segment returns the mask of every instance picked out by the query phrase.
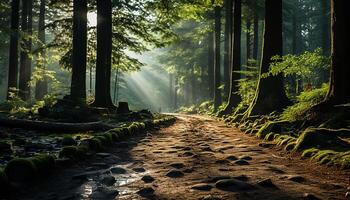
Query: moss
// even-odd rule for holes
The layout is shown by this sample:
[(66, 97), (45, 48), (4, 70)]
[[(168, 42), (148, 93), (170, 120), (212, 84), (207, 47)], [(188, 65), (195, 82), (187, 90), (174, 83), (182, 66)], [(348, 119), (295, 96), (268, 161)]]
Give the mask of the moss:
[(77, 145), (77, 143), (75, 139), (72, 139), (74, 138), (70, 136), (67, 136), (63, 137), (63, 138), (61, 142), (62, 146), (72, 146)]
[(64, 147), (63, 147), (61, 151), (59, 153), (59, 157), (62, 158), (68, 158), (75, 159), (77, 154), (77, 147), (75, 146), (66, 146)]
[(103, 148), (102, 144), (100, 140), (96, 138), (92, 138), (87, 140), (89, 145), (89, 149), (95, 151), (101, 151)]
[(35, 176), (37, 172), (37, 170), (32, 160), (24, 158), (16, 158), (7, 163), (7, 164), (5, 168), (5, 172), (10, 182), (24, 182), (32, 180)]
[[(8, 179), (6, 174), (2, 168), (0, 168), (0, 188), (6, 188), (8, 185)], [(0, 194), (2, 194), (1, 191)]]
[(334, 148), (334, 147), (347, 145), (349, 144), (344, 144), (344, 142), (340, 140), (337, 136), (336, 130), (332, 130), (320, 128), (316, 129), (317, 128), (308, 128), (301, 134), (297, 140), (297, 144), (295, 148), (295, 150), (301, 150), (315, 147), (316, 148), (326, 148), (324, 149), (330, 148)]
[(108, 139), (109, 138), (102, 135), (97, 135), (99, 136), (96, 136), (93, 138), (99, 140), (102, 145), (107, 146), (105, 145), (110, 145), (111, 143), (112, 142)]
[(284, 126), (289, 122), (283, 121), (272, 121), (265, 123), (259, 130), (256, 135), (258, 137), (262, 139), (263, 138), (268, 134), (272, 132), (279, 133), (283, 132)]
[(331, 150), (322, 150), (320, 151), (319, 151), (310, 158), (313, 160), (322, 161), (323, 159), (328, 158), (330, 161), (330, 157), (334, 156), (336, 153), (335, 151)]
[(49, 174), (51, 170), (55, 167), (55, 157), (51, 155), (43, 154), (41, 155), (39, 155), (32, 158), (30, 158), (33, 163), (35, 166), (39, 175), (45, 175)]
[(309, 158), (316, 154), (318, 151), (319, 153), (319, 149), (313, 148), (309, 148), (311, 149), (307, 149), (303, 151), (302, 156), (302, 157), (307, 158)]

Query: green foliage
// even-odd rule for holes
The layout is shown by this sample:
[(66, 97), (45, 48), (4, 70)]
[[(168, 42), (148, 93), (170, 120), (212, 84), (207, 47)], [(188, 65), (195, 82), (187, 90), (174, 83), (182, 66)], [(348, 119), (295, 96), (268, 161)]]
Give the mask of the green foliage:
[(270, 66), (269, 73), (263, 75), (262, 77), (266, 77), (270, 75), (275, 76), (281, 73), (285, 77), (293, 77), (297, 80), (301, 80), (304, 82), (304, 86), (308, 89), (321, 85), (325, 81), (321, 75), (320, 77), (320, 72), (327, 70), (329, 70), (330, 66), (330, 58), (322, 55), (322, 49), (317, 49), (311, 52), (307, 51), (300, 55), (293, 55), (289, 54), (284, 56), (275, 56), (272, 58), (273, 62)]
[(329, 86), (327, 84), (323, 84), (321, 88), (310, 90), (312, 91), (305, 91), (296, 97), (296, 103), (286, 108), (281, 115), (280, 119), (283, 120), (292, 121), (290, 122), (301, 120), (306, 120), (308, 116), (305, 114), (315, 105), (316, 105), (324, 100), (328, 91)]
[(245, 66), (246, 70), (244, 71), (238, 71), (237, 73), (241, 74), (244, 78), (238, 80), (238, 84), (239, 88), (238, 93), (240, 96), (242, 101), (240, 103), (240, 107), (249, 106), (254, 98), (256, 90), (257, 82), (258, 84), (259, 71), (258, 62), (255, 60), (249, 60), (247, 65)]

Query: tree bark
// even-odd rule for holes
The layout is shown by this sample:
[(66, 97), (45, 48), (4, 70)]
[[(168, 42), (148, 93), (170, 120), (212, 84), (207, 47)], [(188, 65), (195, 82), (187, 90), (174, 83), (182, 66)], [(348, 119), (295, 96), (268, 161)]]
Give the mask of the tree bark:
[(254, 25), (254, 36), (253, 53), (253, 59), (257, 60), (258, 58), (259, 39), (259, 18), (257, 5), (257, 1), (254, 1), (254, 17), (253, 21)]
[[(208, 85), (209, 99), (213, 99), (214, 97), (214, 44), (214, 39), (215, 35), (213, 31), (210, 30), (208, 34)], [(214, 29), (212, 26), (209, 28)], [(211, 21), (210, 24), (212, 24)]]
[(98, 0), (97, 3), (97, 50), (96, 73), (95, 96), (95, 101), (93, 105), (97, 107), (110, 108), (114, 107), (111, 97), (110, 87), (111, 71), (111, 66), (112, 44), (112, 4), (111, 0)]
[(22, 49), (21, 54), (20, 73), (19, 74), (19, 95), (22, 100), (27, 101), (30, 99), (30, 88), (29, 84), (31, 77), (31, 60), (29, 56), (31, 52), (32, 48), (32, 41), (31, 37), (32, 33), (32, 15), (33, 1), (31, 0), (26, 0), (28, 1), (23, 1), (22, 6), (23, 6), (22, 13), (22, 30), (26, 36), (28, 38), (24, 40)]
[[(39, 44), (39, 48), (44, 48), (46, 42), (45, 31), (45, 4), (46, 6), (45, 0), (40, 0), (40, 8), (39, 21), (38, 36), (39, 42), (42, 44)], [(48, 92), (48, 82), (46, 76), (44, 75), (43, 79), (37, 81), (35, 91), (35, 98), (38, 99), (42, 99)], [(41, 49), (41, 55), (43, 59), (38, 61), (37, 67), (39, 67), (44, 73), (46, 69), (45, 63), (46, 64), (45, 59), (46, 61), (46, 51), (45, 49)]]
[(232, 52), (232, 68), (230, 72), (231, 74), (230, 88), (229, 97), (227, 104), (224, 110), (220, 115), (224, 114), (228, 114), (232, 112), (233, 108), (237, 106), (241, 100), (240, 95), (236, 94), (238, 90), (238, 81), (240, 78), (240, 74), (236, 72), (240, 70), (241, 62), (241, 0), (235, 0), (234, 5), (234, 32), (233, 43), (231, 46), (233, 47)]
[(221, 7), (217, 6), (215, 8), (215, 31), (214, 29), (215, 34), (214, 45), (215, 43), (214, 53), (215, 57), (214, 62), (214, 110), (217, 111), (219, 106), (221, 105), (222, 101), (221, 91), (219, 87), (220, 87), (221, 81), (220, 60), (221, 56), (220, 57), (221, 35)]
[(330, 54), (330, 17), (328, 13), (329, 13), (329, 0), (322, 0), (322, 21), (322, 34), (321, 32), (322, 38), (322, 47), (323, 53), (325, 56), (329, 56)]
[(18, 39), (19, 19), (19, 9), (20, 1), (18, 0), (12, 0), (11, 5), (11, 35), (10, 42), (9, 59), (8, 80), (7, 96), (7, 100), (10, 100), (10, 95), (9, 97), (10, 92), (16, 92), (11, 89), (17, 89), (18, 75)]
[(233, 0), (225, 0), (225, 22), (224, 49), (224, 98), (225, 96), (227, 101), (229, 93), (230, 85), (230, 71), (232, 67), (231, 63), (232, 48), (231, 44), (232, 46), (233, 26), (232, 28), (233, 23), (232, 18), (233, 20)]
[(332, 46), (332, 60), (330, 74), (330, 87), (329, 91), (327, 95), (327, 100), (334, 104), (345, 104), (350, 102), (350, 89), (349, 78), (350, 70), (348, 62), (348, 55), (350, 51), (350, 40), (349, 36), (350, 32), (349, 30), (350, 22), (350, 12), (347, 10), (350, 6), (350, 1), (346, 0), (332, 0), (331, 3), (332, 32), (331, 36)]
[(270, 76), (266, 78), (261, 78), (261, 75), (268, 72), (272, 57), (276, 55), (282, 55), (283, 42), (282, 35), (282, 0), (265, 0), (265, 26), (264, 35), (263, 50), (262, 61), (260, 69), (260, 77), (258, 82), (257, 89), (254, 99), (247, 111), (246, 117), (253, 115), (262, 115), (269, 114), (274, 111), (280, 111), (288, 105), (289, 101), (285, 93), (284, 89), (282, 76)]
[(74, 0), (73, 3), (73, 45), (72, 74), (71, 89), (70, 93), (71, 99), (75, 104), (80, 105), (86, 105), (86, 78), (87, 44), (87, 0)]

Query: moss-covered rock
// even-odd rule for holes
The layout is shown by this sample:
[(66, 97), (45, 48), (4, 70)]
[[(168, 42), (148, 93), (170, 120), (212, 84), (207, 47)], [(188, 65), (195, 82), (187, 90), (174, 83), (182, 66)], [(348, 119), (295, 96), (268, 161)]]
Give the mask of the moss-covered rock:
[(103, 148), (102, 144), (100, 140), (96, 138), (89, 138), (91, 139), (86, 139), (87, 143), (88, 143), (88, 147), (90, 150), (98, 152), (99, 151), (103, 150)]
[(77, 145), (77, 141), (70, 136), (67, 136), (63, 137), (63, 138), (61, 142), (62, 146), (72, 146)]
[(8, 179), (6, 174), (2, 168), (0, 168), (0, 188), (4, 189), (5, 190), (0, 190), (0, 194), (3, 194), (5, 191), (8, 185)]
[(5, 172), (10, 182), (24, 182), (32, 180), (36, 175), (37, 174), (37, 170), (34, 163), (33, 163), (31, 159), (23, 158), (17, 158), (12, 160), (8, 163), (7, 164), (5, 168)]
[(75, 159), (77, 155), (77, 147), (75, 146), (66, 146), (64, 147), (63, 147), (61, 151), (59, 153), (59, 157), (62, 158), (66, 158)]
[(349, 144), (341, 140), (337, 135), (337, 130), (333, 130), (320, 128), (308, 128), (300, 135), (296, 142), (297, 143), (294, 150), (302, 150), (310, 148), (333, 148), (338, 146), (339, 147), (348, 147), (349, 149)]
[(30, 159), (36, 167), (37, 171), (38, 174), (43, 176), (48, 174), (54, 169), (55, 165), (55, 157), (51, 155), (43, 154), (34, 157)]

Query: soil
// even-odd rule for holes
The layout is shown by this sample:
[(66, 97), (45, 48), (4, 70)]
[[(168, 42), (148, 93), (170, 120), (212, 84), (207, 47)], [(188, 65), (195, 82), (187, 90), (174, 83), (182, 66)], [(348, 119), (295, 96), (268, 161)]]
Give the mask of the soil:
[(346, 199), (346, 192), (349, 196), (350, 170), (342, 170), (319, 165), (309, 160), (304, 160), (297, 154), (291, 154), (274, 145), (245, 134), (234, 128), (229, 127), (213, 118), (193, 115), (176, 115), (178, 119), (174, 125), (136, 137), (116, 144), (106, 152), (98, 154), (87, 160), (75, 164), (64, 170), (58, 169), (45, 181), (15, 192), (13, 199), (61, 200), (76, 199), (120, 199), (125, 200), (136, 199), (211, 200), (246, 199)]

